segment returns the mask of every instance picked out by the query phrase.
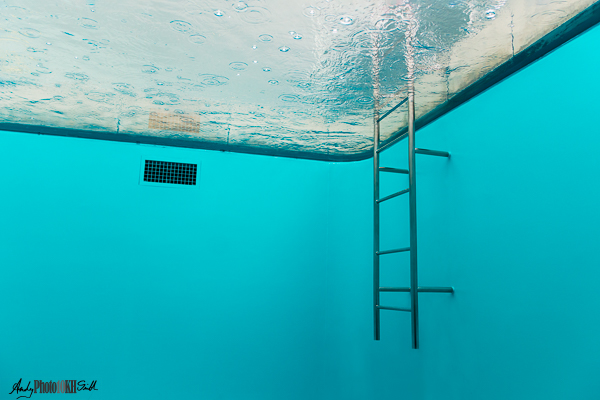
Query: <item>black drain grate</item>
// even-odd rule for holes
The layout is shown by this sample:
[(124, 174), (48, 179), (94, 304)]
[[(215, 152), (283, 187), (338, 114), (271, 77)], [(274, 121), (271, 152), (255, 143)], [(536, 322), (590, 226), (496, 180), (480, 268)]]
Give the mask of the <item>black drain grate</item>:
[(197, 168), (197, 164), (193, 164), (159, 161), (149, 160), (145, 160), (144, 177), (144, 181), (149, 182), (173, 184), (186, 185), (196, 185)]

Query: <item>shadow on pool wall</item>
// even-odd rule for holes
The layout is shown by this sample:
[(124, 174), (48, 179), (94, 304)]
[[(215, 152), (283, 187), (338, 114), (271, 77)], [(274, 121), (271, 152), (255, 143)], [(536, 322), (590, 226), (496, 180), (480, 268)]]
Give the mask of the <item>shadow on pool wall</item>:
[[(0, 334), (0, 386), (6, 398), (16, 381), (98, 380), (92, 398), (315, 399), (596, 399), (600, 393), (596, 374), (600, 367), (599, 324), (594, 320), (600, 304), (597, 244), (600, 240), (598, 134), (596, 97), (600, 83), (595, 77), (600, 56), (592, 51), (600, 40), (600, 29), (596, 27), (417, 133), (417, 146), (451, 151), (451, 161), (420, 157), (417, 164), (420, 280), (423, 285), (453, 285), (455, 296), (422, 294), (421, 298), (421, 350), (411, 350), (409, 315), (382, 312), (382, 341), (372, 338), (372, 160), (334, 164), (321, 162), (12, 133), (0, 135), (0, 165), (5, 172), (2, 201), (0, 315), (5, 327)], [(137, 185), (141, 156), (201, 163), (198, 188), (165, 188)], [(382, 248), (408, 241), (407, 204), (400, 199), (383, 207)], [(400, 254), (383, 261), (382, 284), (407, 284), (409, 260)], [(405, 144), (385, 153), (382, 165), (402, 167)], [(383, 190), (393, 190), (406, 183), (400, 179), (383, 183)], [(409, 298), (391, 295), (385, 299), (400, 305)]]

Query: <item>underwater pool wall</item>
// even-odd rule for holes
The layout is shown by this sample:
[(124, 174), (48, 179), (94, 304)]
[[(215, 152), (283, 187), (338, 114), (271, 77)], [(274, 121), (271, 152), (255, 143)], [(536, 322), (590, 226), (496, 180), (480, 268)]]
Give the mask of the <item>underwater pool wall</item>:
[[(3, 398), (12, 399), (11, 388), (18, 381), (97, 380), (97, 389), (90, 398), (315, 399), (596, 399), (600, 393), (597, 373), (600, 369), (599, 281), (600, 169), (596, 95), (600, 90), (597, 72), (600, 29), (595, 28), (416, 133), (418, 146), (451, 151), (452, 160), (422, 157), (417, 162), (420, 280), (422, 285), (453, 285), (456, 295), (420, 295), (421, 350), (411, 350), (409, 315), (382, 312), (381, 342), (372, 340), (372, 160), (335, 164), (321, 162), (13, 133), (0, 135), (0, 164), (3, 172), (0, 297), (0, 386)], [(165, 188), (138, 185), (140, 157), (200, 163), (199, 188)], [(382, 207), (382, 245), (403, 245), (408, 239), (408, 207), (400, 198)], [(398, 253), (382, 263), (382, 285), (407, 284), (409, 257)], [(385, 165), (403, 167), (405, 143), (383, 154)], [(382, 190), (395, 191), (403, 180), (382, 182)], [(409, 296), (390, 294), (389, 301), (401, 305)]]
[[(0, 335), (0, 398), (8, 399), (13, 384), (20, 380), (97, 380), (97, 390), (90, 398), (113, 399), (137, 398), (272, 399), (315, 399), (328, 382), (325, 367), (327, 314), (322, 307), (326, 290), (323, 275), (327, 265), (327, 200), (330, 165), (326, 163), (226, 153), (12, 133), (1, 135), (0, 162), (5, 173), (3, 180), (1, 245), (0, 316), (3, 326)], [(168, 188), (138, 184), (141, 156), (164, 161), (201, 162), (197, 187)]]

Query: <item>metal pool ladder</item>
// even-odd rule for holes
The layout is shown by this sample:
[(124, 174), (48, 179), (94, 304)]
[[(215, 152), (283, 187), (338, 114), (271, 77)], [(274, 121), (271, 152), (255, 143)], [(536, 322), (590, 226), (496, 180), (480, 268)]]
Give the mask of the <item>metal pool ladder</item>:
[[(380, 117), (378, 111), (375, 112), (374, 147), (374, 252), (373, 275), (375, 340), (380, 340), (380, 310), (388, 310), (409, 312), (411, 316), (412, 348), (419, 349), (419, 330), (418, 293), (454, 293), (453, 287), (419, 287), (417, 269), (417, 236), (416, 203), (416, 182), (415, 159), (416, 154), (445, 157), (451, 157), (448, 152), (415, 148), (415, 119), (414, 96), (414, 83), (409, 81), (408, 97)], [(383, 202), (408, 193), (409, 199), (410, 227), (410, 242), (409, 247), (380, 251), (380, 214), (379, 205)], [(400, 252), (410, 252), (410, 287), (380, 287), (379, 279), (380, 273), (380, 257), (385, 255)], [(380, 122), (408, 100), (408, 127), (398, 132), (396, 137), (380, 147)], [(406, 138), (408, 136), (408, 170), (404, 169), (385, 167), (379, 167), (379, 154), (386, 149)], [(379, 197), (379, 172), (407, 174), (409, 178), (409, 187), (403, 190), (382, 198)], [(380, 304), (380, 292), (406, 292), (410, 293), (411, 304), (410, 308), (404, 308), (384, 306)]]

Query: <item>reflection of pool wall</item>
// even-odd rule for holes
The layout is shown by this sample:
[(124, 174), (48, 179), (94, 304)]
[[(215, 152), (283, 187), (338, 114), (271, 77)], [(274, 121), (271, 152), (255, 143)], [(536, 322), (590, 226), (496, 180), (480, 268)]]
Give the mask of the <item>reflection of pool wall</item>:
[[(600, 257), (597, 252), (600, 198), (596, 106), (598, 54), (590, 51), (600, 40), (598, 27), (420, 131), (417, 145), (452, 152), (451, 161), (421, 157), (418, 161), (420, 282), (424, 285), (454, 285), (456, 295), (421, 295), (421, 350), (411, 350), (409, 316), (385, 313), (382, 319), (382, 341), (373, 342), (371, 306), (372, 161), (338, 164), (13, 133), (0, 134), (0, 165), (3, 172), (2, 221), (0, 232), (0, 318), (6, 328), (0, 331), (0, 387), (9, 390), (16, 381), (78, 379), (98, 380), (94, 398), (339, 399), (595, 399), (600, 391), (596, 377), (600, 361), (597, 318)], [(137, 185), (140, 157), (202, 163), (198, 188), (171, 189)], [(383, 205), (382, 247), (403, 244), (408, 238), (406, 203)], [(391, 255), (382, 266), (382, 285), (406, 283), (408, 263), (401, 255)], [(402, 167), (403, 145), (383, 154), (385, 165)], [(569, 84), (556, 87), (557, 71), (569, 71)], [(382, 182), (382, 190), (393, 190), (404, 181)], [(390, 297), (384, 300), (400, 305), (407, 297)]]

